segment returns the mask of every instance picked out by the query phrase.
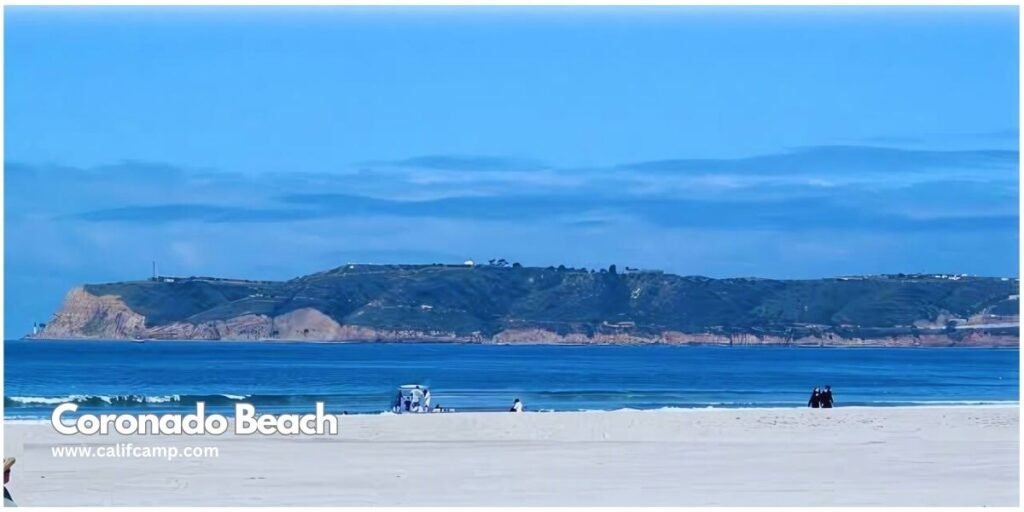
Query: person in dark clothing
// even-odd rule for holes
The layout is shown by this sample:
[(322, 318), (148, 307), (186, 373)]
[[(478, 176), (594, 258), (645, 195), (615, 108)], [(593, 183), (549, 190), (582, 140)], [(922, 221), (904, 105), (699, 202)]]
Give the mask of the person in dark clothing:
[(10, 480), (11, 468), (15, 462), (15, 457), (8, 457), (4, 459), (4, 507), (12, 506), (16, 506), (16, 505), (10, 493), (6, 487), (6, 485)]
[(820, 396), (820, 404), (822, 408), (833, 408), (833, 398), (831, 389), (830, 385), (826, 385)]
[(819, 388), (815, 387), (812, 392), (811, 396), (808, 403), (808, 407), (815, 408), (819, 408), (821, 405), (821, 392)]

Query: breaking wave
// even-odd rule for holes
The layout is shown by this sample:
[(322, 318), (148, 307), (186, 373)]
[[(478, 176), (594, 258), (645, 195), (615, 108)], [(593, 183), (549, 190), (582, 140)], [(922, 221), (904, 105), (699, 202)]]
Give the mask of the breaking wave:
[(209, 394), (211, 395), (158, 395), (154, 396), (140, 395), (76, 395), (54, 396), (13, 396), (4, 398), (5, 408), (34, 407), (53, 405), (64, 403), (74, 403), (81, 406), (98, 407), (110, 406), (115, 407), (125, 407), (159, 405), (163, 404), (189, 406), (201, 402), (211, 405), (228, 405), (239, 402), (248, 402), (254, 397), (251, 395)]

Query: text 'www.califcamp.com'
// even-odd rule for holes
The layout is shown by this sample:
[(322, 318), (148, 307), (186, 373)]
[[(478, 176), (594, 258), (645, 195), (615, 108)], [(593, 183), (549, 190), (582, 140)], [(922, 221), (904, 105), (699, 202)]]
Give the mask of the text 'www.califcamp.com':
[(186, 447), (164, 446), (140, 446), (129, 443), (117, 443), (112, 445), (91, 446), (63, 445), (51, 447), (51, 453), (53, 457), (62, 458), (161, 458), (169, 461), (177, 459), (190, 459), (213, 458), (219, 457), (219, 448), (207, 446)]

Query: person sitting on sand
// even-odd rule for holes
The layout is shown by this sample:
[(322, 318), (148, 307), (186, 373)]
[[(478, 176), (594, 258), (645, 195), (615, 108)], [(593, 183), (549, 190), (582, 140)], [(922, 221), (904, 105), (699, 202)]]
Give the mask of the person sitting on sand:
[(436, 404), (433, 410), (434, 413), (438, 413), (443, 412), (443, 409), (440, 404)]
[(820, 396), (820, 406), (823, 408), (833, 408), (833, 400), (832, 393), (830, 385), (826, 385), (824, 390)]
[(821, 405), (821, 393), (819, 388), (815, 387), (812, 392), (811, 396), (808, 403), (808, 407), (815, 408), (819, 408)]
[(522, 412), (523, 408), (522, 402), (521, 402), (519, 398), (516, 398), (510, 410), (510, 412)]

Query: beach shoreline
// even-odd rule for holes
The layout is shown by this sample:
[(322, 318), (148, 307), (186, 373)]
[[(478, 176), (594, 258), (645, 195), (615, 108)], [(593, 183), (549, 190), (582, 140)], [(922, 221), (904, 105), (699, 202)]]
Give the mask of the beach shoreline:
[(571, 340), (547, 341), (503, 341), (487, 339), (449, 338), (339, 339), (259, 338), (146, 338), (142, 339), (93, 337), (87, 336), (47, 337), (27, 335), (20, 338), (4, 341), (31, 342), (169, 343), (280, 344), (324, 344), (434, 345), (527, 346), (593, 347), (598, 346), (630, 347), (643, 346), (696, 347), (714, 347), (728, 349), (751, 347), (763, 347), (783, 349), (923, 349), (986, 349), (1019, 350), (1020, 342), (1018, 337), (998, 338), (996, 342), (962, 344), (950, 338), (934, 342), (911, 342), (885, 341), (895, 337), (887, 336), (872, 338), (851, 338), (817, 339), (807, 342), (744, 342), (728, 340), (706, 341), (696, 339), (683, 341), (669, 341), (658, 338), (640, 338), (630, 341), (604, 340), (597, 339), (585, 341)]
[[(619, 413), (630, 412), (650, 414), (664, 412), (697, 413), (711, 411), (747, 411), (768, 412), (805, 409), (805, 405), (792, 404), (775, 406), (668, 406), (652, 408), (636, 408), (624, 407), (608, 409), (553, 410), (547, 409), (524, 409), (523, 414), (564, 414)], [(1013, 400), (965, 400), (961, 401), (923, 401), (916, 403), (899, 402), (895, 406), (883, 403), (848, 405), (832, 408), (845, 410), (870, 409), (966, 408), (1003, 408), (1018, 409), (1021, 402)], [(131, 414), (187, 414), (195, 411), (194, 408), (184, 406), (168, 410), (134, 409), (84, 409), (74, 413), (65, 415), (64, 419), (72, 419), (82, 414), (106, 415)], [(327, 411), (332, 415), (342, 418), (365, 416), (418, 416), (426, 414), (434, 415), (440, 413), (398, 413), (387, 411), (339, 413)], [(50, 425), (50, 417), (19, 415), (5, 417), (4, 424)], [(444, 411), (443, 414), (456, 414), (460, 415), (475, 414), (487, 415), (496, 414), (502, 415), (508, 412), (507, 408), (495, 407), (487, 410), (473, 409)], [(274, 414), (307, 412), (311, 407), (298, 410), (274, 411)], [(207, 409), (209, 413), (217, 412), (224, 414), (225, 410)]]
[[(525, 413), (384, 414), (340, 415), (340, 432), (333, 436), (62, 436), (41, 420), (5, 420), (5, 455), (19, 457), (9, 488), (19, 505), (493, 505), (571, 505), (786, 506), (817, 505), (1016, 506), (1019, 501), (1019, 405), (843, 407), (831, 409), (783, 408), (724, 408)], [(119, 443), (153, 447), (217, 447), (218, 457), (176, 459), (138, 458), (56, 457), (52, 449), (58, 446), (101, 446)]]

